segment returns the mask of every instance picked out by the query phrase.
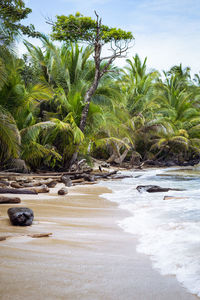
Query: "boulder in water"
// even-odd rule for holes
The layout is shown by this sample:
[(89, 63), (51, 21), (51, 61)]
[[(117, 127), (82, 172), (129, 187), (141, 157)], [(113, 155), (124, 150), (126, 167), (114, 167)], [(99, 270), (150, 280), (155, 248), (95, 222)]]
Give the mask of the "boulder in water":
[(141, 193), (142, 192), (147, 192), (151, 193), (158, 192), (168, 192), (170, 190), (179, 191), (183, 191), (183, 189), (177, 189), (169, 188), (165, 188), (155, 185), (140, 185), (135, 188)]

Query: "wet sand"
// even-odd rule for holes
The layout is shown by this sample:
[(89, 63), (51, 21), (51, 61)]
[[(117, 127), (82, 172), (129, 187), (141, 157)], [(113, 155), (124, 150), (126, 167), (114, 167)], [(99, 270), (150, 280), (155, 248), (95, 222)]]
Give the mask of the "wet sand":
[[(79, 186), (69, 188), (69, 195), (57, 197), (56, 189), (52, 189), (51, 194), (29, 195), (20, 195), (22, 203), (17, 205), (5, 204), (0, 206), (0, 236), (6, 235), (11, 237), (4, 241), (0, 241), (0, 300), (32, 299), (37, 300), (65, 299), (106, 300), (165, 300), (169, 299), (176, 300), (194, 300), (199, 298), (188, 293), (177, 281), (174, 276), (161, 276), (157, 271), (152, 269), (150, 260), (146, 255), (136, 253), (136, 240), (133, 235), (124, 232), (117, 226), (117, 221), (128, 216), (128, 212), (119, 209), (117, 205), (100, 197), (102, 193), (109, 192), (107, 188), (96, 186)], [(16, 227), (10, 225), (7, 215), (7, 209), (14, 206), (24, 206), (32, 208), (35, 214), (34, 224), (30, 227)], [(52, 237), (42, 238), (32, 238), (27, 234), (52, 232)]]

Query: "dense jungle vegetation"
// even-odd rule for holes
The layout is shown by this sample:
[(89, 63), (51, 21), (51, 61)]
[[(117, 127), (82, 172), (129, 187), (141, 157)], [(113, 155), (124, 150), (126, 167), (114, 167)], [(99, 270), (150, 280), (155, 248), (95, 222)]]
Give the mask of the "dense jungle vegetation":
[[(1, 169), (9, 167), (14, 159), (22, 159), (30, 169), (51, 169), (60, 170), (69, 168), (69, 162), (76, 151), (79, 159), (86, 158), (89, 162), (91, 157), (100, 158), (116, 164), (121, 164), (125, 161), (131, 165), (138, 164), (143, 161), (149, 160), (166, 164), (170, 162), (181, 164), (199, 160), (200, 154), (200, 75), (191, 76), (189, 67), (183, 68), (181, 64), (173, 67), (162, 74), (155, 70), (148, 71), (146, 57), (144, 61), (131, 48), (133, 54), (131, 59), (127, 59), (125, 68), (119, 68), (111, 61), (105, 73), (101, 77), (88, 105), (88, 112), (84, 130), (80, 126), (83, 110), (87, 104), (84, 100), (87, 92), (93, 83), (96, 72), (96, 63), (93, 57), (95, 52), (94, 45), (90, 43), (86, 45), (69, 37), (57, 46), (51, 37), (47, 37), (35, 31), (34, 26), (26, 27), (20, 23), (30, 11), (26, 11), (23, 1), (3, 1), (0, 13), (1, 22), (0, 27), (0, 161)], [(40, 47), (25, 41), (27, 52), (22, 58), (17, 57), (14, 44), (15, 38), (21, 33), (38, 37), (44, 46)], [(107, 60), (100, 62), (100, 71), (104, 68)], [(110, 40), (106, 35), (106, 42)]]

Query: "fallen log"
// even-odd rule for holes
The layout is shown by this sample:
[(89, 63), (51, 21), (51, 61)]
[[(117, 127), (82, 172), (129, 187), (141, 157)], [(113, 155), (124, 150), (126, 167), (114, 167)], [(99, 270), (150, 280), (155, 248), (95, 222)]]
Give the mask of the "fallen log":
[(120, 179), (131, 178), (134, 176), (132, 175), (115, 175), (117, 176), (112, 176), (112, 179)]
[(84, 178), (80, 178), (78, 179), (74, 179), (70, 181), (74, 184), (75, 183), (81, 183), (85, 181)]
[(22, 187), (36, 187), (40, 186), (45, 185), (49, 187), (55, 187), (57, 183), (58, 182), (53, 179), (51, 177), (50, 179), (38, 181), (39, 180), (27, 183), (26, 182), (24, 183), (20, 183), (24, 186)]
[(0, 183), (0, 188), (7, 188), (7, 185)]
[(6, 193), (15, 194), (38, 194), (37, 192), (33, 190), (23, 189), (6, 188), (0, 188), (0, 194), (8, 194)]
[(23, 187), (20, 183), (16, 182), (11, 182), (10, 186), (13, 188), (18, 188), (16, 189), (23, 188)]
[(93, 173), (90, 175), (93, 175), (98, 178), (98, 177), (101, 178), (106, 178), (115, 174), (119, 171), (117, 170), (114, 171), (106, 173), (97, 173), (99, 174), (95, 173), (97, 174)]
[(29, 190), (35, 191), (37, 193), (48, 193), (49, 192), (49, 188), (44, 184), (44, 185), (32, 188)]
[(0, 180), (0, 184), (5, 184), (3, 185), (9, 186), (11, 184), (9, 182), (4, 180)]
[(0, 196), (0, 204), (13, 203), (20, 203), (21, 201), (21, 199), (17, 197), (13, 198), (8, 197)]

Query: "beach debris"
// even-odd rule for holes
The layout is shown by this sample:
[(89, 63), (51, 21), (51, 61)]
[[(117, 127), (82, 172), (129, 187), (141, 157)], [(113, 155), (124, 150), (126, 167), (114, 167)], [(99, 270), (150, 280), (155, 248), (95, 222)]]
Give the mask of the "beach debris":
[(0, 236), (0, 241), (5, 241), (6, 240), (8, 236)]
[(64, 187), (59, 190), (58, 191), (58, 195), (64, 195), (68, 194), (68, 191), (66, 187)]
[(54, 188), (57, 184), (58, 182), (55, 180), (53, 180), (48, 183), (45, 184), (50, 188)]
[(14, 188), (18, 188), (16, 189), (20, 188), (23, 188), (23, 185), (19, 184), (21, 183), (15, 182), (11, 182), (10, 186)]
[(9, 193), (12, 194), (36, 194), (38, 193), (34, 190), (21, 189), (9, 188), (0, 188), (0, 194), (5, 194)]
[(37, 238), (48, 237), (52, 235), (52, 233), (36, 233), (34, 234), (29, 234), (28, 236), (32, 237), (33, 238)]
[(13, 203), (20, 203), (21, 201), (21, 199), (17, 197), (12, 198), (10, 197), (0, 196), (0, 204)]
[(93, 182), (95, 181), (95, 175), (88, 174), (84, 174), (82, 175), (84, 180), (86, 181)]
[(48, 189), (47, 185), (43, 184), (42, 186), (38, 186), (38, 187), (31, 188), (31, 190), (35, 191), (37, 193), (48, 193), (49, 191), (49, 187)]
[[(1, 181), (7, 182), (6, 186), (0, 186), (0, 193), (25, 194), (29, 194), (46, 193), (49, 191), (48, 188), (54, 188), (58, 182), (63, 182), (67, 188), (73, 185), (80, 184), (85, 184), (94, 183), (99, 180), (104, 179), (121, 179), (126, 178), (133, 177), (133, 175), (127, 174), (120, 174), (122, 175), (117, 174), (118, 170), (114, 170), (110, 172), (95, 170), (94, 171), (90, 168), (89, 170), (72, 172), (73, 171), (67, 172), (58, 172), (44, 173), (26, 174), (26, 176), (16, 173), (0, 172), (0, 177)], [(9, 185), (12, 180), (12, 188), (8, 189), (7, 185)], [(43, 185), (46, 186), (45, 190)]]
[(189, 197), (183, 197), (169, 196), (164, 196), (163, 200), (170, 200), (175, 199), (173, 200), (180, 199), (189, 199)]
[(105, 162), (101, 164), (101, 167), (108, 168), (110, 168), (110, 164)]
[(7, 185), (6, 185), (2, 183), (0, 183), (0, 188), (7, 188)]
[(161, 187), (156, 185), (140, 185), (135, 188), (139, 191), (138, 192), (142, 193), (140, 192), (147, 192), (151, 193), (158, 192), (167, 192), (171, 190), (176, 191), (185, 191), (182, 189), (166, 188)]
[(10, 219), (11, 224), (17, 226), (30, 226), (32, 223), (34, 218), (34, 214), (32, 210), (32, 209), (25, 207), (12, 207), (14, 208), (9, 208), (7, 212)]
[(72, 186), (72, 182), (69, 176), (65, 175), (63, 175), (61, 176), (61, 180), (65, 185), (65, 186), (69, 187)]
[(4, 185), (5, 186), (9, 186), (10, 184), (8, 181), (4, 180), (0, 180), (0, 184)]

